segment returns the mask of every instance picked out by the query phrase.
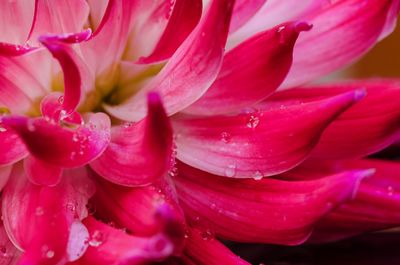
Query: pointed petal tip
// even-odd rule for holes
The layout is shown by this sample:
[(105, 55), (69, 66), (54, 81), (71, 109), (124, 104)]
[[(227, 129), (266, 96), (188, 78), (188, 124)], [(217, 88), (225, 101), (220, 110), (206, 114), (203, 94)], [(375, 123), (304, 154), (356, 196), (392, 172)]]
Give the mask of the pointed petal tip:
[(85, 41), (86, 41), (92, 38), (92, 32), (91, 28), (88, 28), (78, 33), (55, 34), (50, 34), (42, 35), (38, 38), (41, 43), (47, 47), (50, 43), (57, 42), (67, 43), (70, 44), (75, 43), (79, 43)]
[(162, 101), (160, 96), (158, 92), (152, 91), (147, 94), (147, 102), (149, 106), (159, 105), (162, 104)]
[(298, 33), (302, 32), (303, 31), (308, 31), (312, 29), (313, 26), (314, 25), (304, 21), (299, 21), (294, 24), (294, 30)]

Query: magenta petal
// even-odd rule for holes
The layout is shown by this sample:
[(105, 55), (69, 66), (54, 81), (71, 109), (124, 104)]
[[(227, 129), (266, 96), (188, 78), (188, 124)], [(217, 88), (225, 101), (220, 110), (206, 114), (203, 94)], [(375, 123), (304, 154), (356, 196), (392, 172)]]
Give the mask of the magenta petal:
[(216, 239), (210, 238), (206, 238), (203, 232), (199, 230), (195, 229), (191, 229), (190, 233), (187, 238), (185, 251), (183, 259), (187, 264), (206, 265), (218, 265), (222, 264), (229, 265), (248, 265), (250, 264), (243, 260), (241, 258), (230, 251), (229, 249)]
[[(172, 11), (165, 29), (156, 46), (149, 56), (139, 58), (138, 63), (143, 64), (153, 63), (165, 60), (171, 57), (180, 45), (196, 26), (201, 16), (202, 6), (202, 0), (176, 0), (173, 7)], [(159, 21), (153, 19), (157, 22)]]
[(316, 222), (323, 216), (339, 205), (353, 196), (361, 179), (371, 174), (370, 170), (350, 171), (339, 174), (327, 176), (322, 179), (307, 181), (286, 181), (268, 178), (260, 180), (246, 179), (231, 179), (217, 176), (195, 169), (183, 164), (179, 164), (179, 174), (176, 180), (176, 185), (181, 204), (187, 216), (192, 224), (202, 228), (209, 234), (213, 234), (228, 239), (237, 241), (282, 244), (292, 245), (301, 243), (309, 237)]
[(234, 32), (235, 31), (242, 26), (256, 14), (260, 9), (267, 1), (268, 0), (236, 0), (233, 12), (232, 19), (230, 27), (230, 33)]
[(87, 264), (110, 265), (108, 264), (133, 265), (150, 264), (151, 262), (162, 261), (171, 255), (173, 251), (173, 245), (162, 233), (147, 237), (141, 237), (129, 235), (121, 230), (111, 227), (94, 219), (93, 217), (89, 217), (84, 220), (84, 224), (88, 227), (89, 232), (91, 236), (88, 249), (80, 260), (78, 260), (78, 264)]
[(342, 95), (323, 100), (305, 104), (295, 103), (287, 104), (283, 102), (266, 106), (262, 111), (254, 110), (234, 116), (193, 117), (189, 116), (178, 116), (173, 120), (174, 128), (177, 134), (176, 144), (178, 148), (177, 157), (182, 161), (192, 166), (217, 175), (240, 178), (249, 178), (275, 175), (290, 169), (302, 162), (313, 149), (323, 131), (338, 115), (363, 97), (363, 91), (343, 93)]
[(49, 94), (43, 98), (40, 104), (40, 109), (43, 117), (47, 118), (55, 122), (59, 122), (61, 120), (64, 122), (79, 125), (85, 123), (78, 111), (74, 111), (66, 117), (65, 111), (63, 106), (64, 98), (63, 94), (56, 92), (53, 93)]
[(24, 144), (18, 136), (17, 134), (9, 130), (5, 130), (2, 126), (0, 121), (0, 166), (12, 164), (20, 160), (25, 157), (28, 153), (26, 148)]
[(260, 33), (247, 40), (232, 50), (225, 54), (222, 66), (218, 76), (216, 80), (213, 84), (201, 98), (188, 108), (185, 112), (204, 115), (211, 115), (227, 113), (238, 110), (252, 105), (262, 100), (275, 91), (285, 78), (291, 66), (293, 48), (300, 31), (308, 30), (312, 27), (304, 22), (289, 22)]
[(104, 153), (89, 165), (99, 174), (110, 181), (122, 185), (129, 186), (146, 185), (164, 176), (171, 166), (172, 154), (172, 145), (173, 137), (171, 125), (162, 105), (161, 101), (158, 95), (153, 93), (148, 95), (148, 114), (144, 120), (134, 124), (128, 123), (121, 126), (113, 127), (111, 133), (111, 141)]
[(331, 84), (301, 89), (291, 89), (274, 94), (274, 95), (266, 101), (281, 101), (285, 100), (292, 101), (301, 101), (305, 102), (328, 97), (349, 91), (359, 88), (363, 88), (367, 91), (364, 99), (350, 109), (345, 111), (334, 121), (329, 125), (322, 135), (320, 141), (311, 155), (314, 159), (341, 159), (362, 157), (376, 152), (395, 142), (400, 136), (400, 80), (360, 80), (343, 83)]
[(32, 47), (27, 45), (15, 45), (7, 43), (0, 42), (0, 56), (17, 56), (25, 54), (35, 50), (36, 49), (38, 49), (36, 47)]
[(12, 167), (11, 165), (7, 166), (0, 166), (0, 192), (6, 184), (9, 178), (11, 173)]
[(28, 156), (24, 161), (24, 166), (25, 172), (29, 180), (38, 185), (42, 185), (53, 186), (57, 185), (61, 180), (62, 170), (59, 166), (55, 166), (42, 160), (34, 158), (33, 156)]
[(68, 128), (66, 123), (65, 127), (43, 118), (30, 118), (14, 116), (4, 117), (3, 120), (4, 125), (14, 129), (25, 143), (31, 154), (37, 158), (53, 165), (65, 168), (76, 167), (84, 165), (90, 162), (100, 156), (107, 146), (110, 140), (110, 121), (107, 115), (100, 113), (95, 114), (87, 114), (86, 118), (86, 123), (83, 125), (69, 124), (76, 128)]
[(37, 38), (41, 35), (46, 34), (58, 34), (76, 32), (83, 30), (83, 27), (88, 17), (89, 11), (89, 6), (85, 0), (73, 0), (69, 1), (57, 0), (48, 1), (44, 0), (35, 0), (35, 11), (33, 23), (29, 36), (30, 41), (36, 42)]
[[(301, 35), (294, 50), (294, 58), (292, 67), (282, 87), (292, 87), (307, 82), (345, 66), (353, 62), (372, 48), (381, 37), (383, 33), (388, 34), (386, 24), (392, 24), (396, 20), (397, 16), (393, 16), (391, 7), (392, 3), (399, 2), (398, 0), (370, 0), (365, 2), (349, 1), (336, 1), (322, 9), (318, 9), (305, 19), (314, 25), (313, 30), (306, 34)], [(393, 21), (386, 21), (390, 19)]]
[(50, 35), (45, 35), (40, 37), (40, 40), (59, 62), (63, 70), (64, 76), (64, 93), (62, 105), (65, 115), (70, 114), (76, 109), (81, 99), (81, 94), (85, 91), (89, 90), (92, 85), (91, 82), (91, 74), (85, 63), (79, 55), (69, 46), (64, 43), (75, 42), (79, 42), (88, 39), (92, 31), (88, 30), (77, 34), (72, 34), (64, 36)]
[(147, 85), (134, 96), (121, 105), (115, 106), (105, 106), (108, 112), (120, 119), (131, 121), (137, 121), (141, 119), (145, 116), (146, 105), (144, 99), (149, 91), (153, 91), (157, 92), (161, 95), (167, 111), (169, 115), (173, 114), (187, 107), (200, 97), (208, 88), (215, 79), (221, 66), (224, 48), (226, 41), (230, 18), (233, 6), (233, 0), (214, 0), (208, 10), (194, 30), (178, 49), (158, 75)]
[(0, 229), (0, 238), (1, 254), (2, 256), (0, 260), (0, 264), (3, 265), (9, 265), (18, 264), (16, 263), (21, 253), (13, 244), (10, 240), (8, 236), (2, 223), (1, 222)]

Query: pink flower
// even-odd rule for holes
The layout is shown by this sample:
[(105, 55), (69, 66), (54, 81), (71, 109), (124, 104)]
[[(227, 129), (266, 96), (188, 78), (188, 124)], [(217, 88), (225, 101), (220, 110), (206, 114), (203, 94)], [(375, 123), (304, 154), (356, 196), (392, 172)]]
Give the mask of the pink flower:
[(374, 159), (366, 157), (398, 142), (400, 127), (400, 80), (358, 80), (320, 85), (301, 86), (353, 62), (393, 30), (400, 7), (400, 0), (268, 0), (174, 0), (75, 0), (33, 1), (0, 1), (0, 179), (3, 223), (0, 230), (1, 264), (145, 264), (155, 262), (166, 264), (247, 264), (221, 243), (218, 238), (234, 241), (294, 245), (307, 241), (322, 242), (340, 239), (369, 231), (398, 226), (400, 222), (400, 182), (396, 175), (400, 168), (399, 162)]

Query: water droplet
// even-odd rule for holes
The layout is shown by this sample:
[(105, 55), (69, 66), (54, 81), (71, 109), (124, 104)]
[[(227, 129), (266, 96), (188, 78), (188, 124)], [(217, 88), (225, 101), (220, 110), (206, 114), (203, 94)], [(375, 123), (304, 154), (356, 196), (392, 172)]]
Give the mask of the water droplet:
[(393, 196), (394, 192), (394, 188), (392, 186), (388, 186), (387, 189), (388, 194), (389, 196)]
[(104, 241), (103, 235), (101, 231), (97, 230), (95, 230), (92, 235), (89, 241), (89, 245), (93, 247), (97, 247), (101, 245)]
[(77, 133), (74, 133), (72, 136), (72, 141), (74, 142), (78, 142), (79, 138)]
[(128, 128), (132, 126), (133, 124), (133, 122), (127, 122), (123, 124), (124, 129), (125, 128)]
[(66, 205), (66, 208), (68, 211), (75, 212), (76, 208), (76, 205), (74, 203), (70, 202), (69, 201)]
[(36, 215), (38, 216), (42, 216), (44, 213), (44, 209), (43, 208), (39, 206), (40, 207), (36, 207), (35, 212)]
[(221, 141), (225, 143), (229, 143), (231, 139), (231, 137), (230, 133), (224, 131), (224, 132), (221, 133), (220, 138), (221, 136)]
[(76, 152), (72, 151), (74, 152), (71, 152), (70, 157), (71, 160), (75, 160), (76, 158)]
[(32, 120), (28, 120), (27, 125), (27, 127), (28, 131), (33, 132), (37, 129), (36, 128), (34, 124), (34, 121)]
[(55, 252), (51, 250), (48, 250), (46, 253), (46, 258), (50, 259), (54, 257), (55, 256)]
[(6, 132), (8, 130), (5, 128), (0, 126), (0, 132)]
[(60, 96), (58, 99), (58, 103), (62, 105), (64, 102), (64, 96)]
[(236, 165), (229, 165), (225, 170), (225, 176), (230, 177), (234, 177), (236, 173)]
[(276, 30), (278, 31), (276, 31), (279, 37), (279, 43), (284, 44), (285, 42), (285, 31), (286, 27), (285, 26), (281, 26)]
[(205, 31), (204, 33), (203, 31), (201, 34), (202, 37), (205, 37), (206, 35)]
[(201, 232), (201, 238), (204, 240), (209, 240), (213, 239), (215, 235), (214, 234), (210, 229), (208, 229), (206, 230)]
[(256, 128), (259, 124), (260, 121), (258, 117), (254, 115), (251, 115), (248, 120), (246, 125), (248, 128), (252, 128), (252, 129)]
[(254, 174), (253, 179), (256, 180), (261, 180), (263, 178), (263, 174), (259, 171), (256, 171)]

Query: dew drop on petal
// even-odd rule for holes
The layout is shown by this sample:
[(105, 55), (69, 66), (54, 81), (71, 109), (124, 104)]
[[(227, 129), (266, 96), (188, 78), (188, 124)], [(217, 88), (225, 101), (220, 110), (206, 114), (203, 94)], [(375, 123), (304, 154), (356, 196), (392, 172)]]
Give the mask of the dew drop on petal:
[(248, 120), (246, 125), (248, 128), (252, 128), (252, 129), (256, 128), (259, 124), (260, 121), (258, 117), (254, 115), (251, 115)]
[(210, 229), (206, 229), (206, 230), (201, 232), (201, 238), (204, 240), (209, 240), (213, 239), (215, 235), (214, 234)]
[(225, 131), (221, 133), (220, 138), (221, 136), (221, 141), (225, 143), (229, 143), (231, 139), (231, 134), (227, 132), (225, 132)]
[(60, 96), (58, 99), (58, 103), (61, 104), (65, 103), (64, 102), (64, 96)]
[(104, 240), (102, 232), (98, 230), (95, 230), (91, 236), (89, 241), (89, 245), (93, 247), (97, 247), (103, 244)]
[(127, 122), (123, 124), (124, 129), (125, 128), (128, 128), (132, 126), (133, 124), (133, 122)]
[(387, 189), (387, 191), (389, 196), (393, 196), (394, 192), (394, 190), (392, 186), (388, 186)]
[(225, 176), (230, 177), (234, 177), (236, 174), (236, 165), (229, 165), (225, 170)]
[(263, 174), (259, 171), (256, 171), (253, 176), (253, 179), (256, 180), (261, 180), (263, 178)]
[(50, 259), (54, 257), (55, 253), (54, 251), (50, 250), (49, 249), (46, 253), (46, 258)]
[(32, 120), (28, 120), (27, 125), (27, 127), (28, 131), (33, 132), (37, 129), (36, 128), (34, 124), (34, 121)]

